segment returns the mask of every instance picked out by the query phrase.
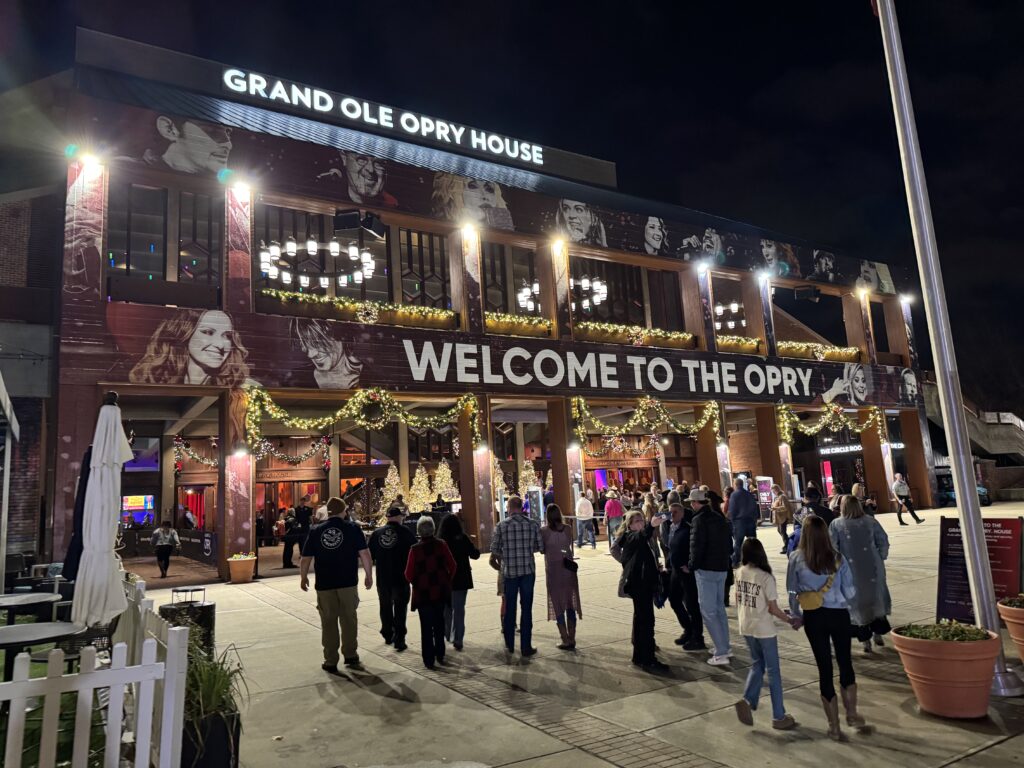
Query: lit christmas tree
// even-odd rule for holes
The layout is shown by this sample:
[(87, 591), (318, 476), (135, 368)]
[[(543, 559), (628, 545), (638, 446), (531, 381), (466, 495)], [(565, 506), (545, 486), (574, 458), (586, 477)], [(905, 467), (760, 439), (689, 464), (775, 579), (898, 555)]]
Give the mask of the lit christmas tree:
[(547, 473), (545, 481), (545, 486), (544, 484), (545, 489), (549, 487), (553, 487), (553, 476), (552, 471), (550, 468)]
[(449, 502), (461, 499), (461, 493), (459, 487), (455, 482), (449, 465), (446, 460), (442, 459), (439, 464), (433, 479), (433, 496), (440, 494), (444, 500)]
[(509, 493), (505, 480), (504, 474), (497, 456), (491, 452), (492, 487), (495, 499), (499, 498), (503, 495), (507, 497)]
[(434, 499), (434, 495), (431, 491), (429, 475), (422, 463), (417, 468), (412, 485), (406, 498), (410, 513), (422, 512), (429, 509)]
[(397, 498), (398, 495), (407, 495), (407, 491), (402, 484), (400, 474), (396, 465), (392, 463), (389, 468), (385, 479), (384, 486), (381, 492), (379, 510), (381, 514), (386, 514)]
[(519, 474), (518, 495), (525, 500), (528, 495), (528, 490), (530, 486), (535, 486), (539, 484), (540, 480), (534, 468), (532, 460), (526, 459), (521, 466)]

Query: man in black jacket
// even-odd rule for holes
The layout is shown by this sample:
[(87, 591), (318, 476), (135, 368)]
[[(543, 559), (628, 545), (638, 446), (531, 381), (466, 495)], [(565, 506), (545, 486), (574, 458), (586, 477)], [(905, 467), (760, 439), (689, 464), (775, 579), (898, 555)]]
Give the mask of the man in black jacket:
[(410, 549), (417, 541), (416, 536), (402, 523), (405, 513), (401, 508), (393, 507), (388, 510), (386, 524), (372, 533), (368, 543), (370, 554), (376, 565), (376, 578), (381, 624), (381, 633), (386, 644), (394, 644), (395, 651), (404, 651), (407, 647), (405, 642), (407, 609), (410, 599), (410, 587), (404, 575)]
[(661, 541), (666, 543), (668, 564), (670, 573), (669, 602), (683, 630), (683, 634), (674, 641), (686, 651), (704, 651), (703, 628), (695, 578), (689, 567), (690, 540), (693, 513), (678, 502), (670, 503), (671, 520), (663, 523), (661, 529)]
[(804, 498), (805, 503), (804, 510), (821, 518), (827, 526), (834, 520), (836, 516), (835, 512), (826, 505), (822, 503), (822, 498), (820, 492), (815, 488), (809, 488), (805, 491)]
[(714, 511), (708, 503), (707, 494), (701, 490), (693, 490), (689, 497), (694, 514), (690, 544), (689, 567), (695, 576), (700, 612), (714, 645), (708, 664), (716, 666), (728, 665), (731, 655), (728, 621), (724, 606), (724, 594), (726, 577), (730, 569), (733, 544), (730, 523), (720, 514)]

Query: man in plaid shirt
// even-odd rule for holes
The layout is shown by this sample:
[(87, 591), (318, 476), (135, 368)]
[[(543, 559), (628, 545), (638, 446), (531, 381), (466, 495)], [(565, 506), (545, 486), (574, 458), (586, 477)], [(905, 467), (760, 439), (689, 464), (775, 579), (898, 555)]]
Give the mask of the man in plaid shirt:
[(534, 655), (538, 650), (531, 645), (532, 625), (532, 610), (536, 570), (534, 553), (544, 551), (539, 524), (524, 514), (522, 499), (515, 495), (508, 499), (508, 518), (499, 523), (495, 529), (490, 549), (492, 564), (499, 568), (503, 580), (506, 609), (502, 624), (507, 651), (514, 652), (517, 595), (520, 601), (522, 612), (520, 621), (521, 655), (527, 657)]

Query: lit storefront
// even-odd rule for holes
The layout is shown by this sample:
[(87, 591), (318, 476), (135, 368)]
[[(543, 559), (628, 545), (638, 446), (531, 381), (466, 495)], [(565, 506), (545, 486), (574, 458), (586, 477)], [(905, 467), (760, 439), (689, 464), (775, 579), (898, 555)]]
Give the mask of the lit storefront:
[[(221, 65), (93, 33), (81, 31), (71, 112), (56, 433), (72, 457), (89, 444), (96, 400), (103, 389), (117, 388), (137, 438), (152, 441), (154, 462), (130, 476), (131, 503), (180, 524), (186, 512), (214, 539), (219, 558), (253, 549), (255, 537), (304, 494), (319, 502), (339, 493), (373, 514), (398, 478), (410, 495), (423, 491), (417, 477), (452, 470), (467, 530), (486, 543), (505, 493), (549, 481), (564, 511), (582, 489), (701, 481), (718, 490), (739, 471), (770, 478), (795, 491), (825, 466), (817, 441), (834, 433), (860, 449), (865, 484), (876, 490), (888, 484), (894, 458), (886, 415), (900, 424), (901, 459), (924, 502), (932, 482), (909, 307), (896, 296), (886, 265), (818, 250), (761, 230), (614, 192), (614, 165), (475, 128)], [(831, 344), (777, 306), (778, 298), (810, 291), (841, 304), (845, 338)], [(71, 497), (57, 492), (53, 501), (53, 546), (59, 552), (70, 532)], [(74, 485), (74, 461), (56, 464), (58, 489)], [(529, 460), (538, 477), (524, 483), (523, 466)]]

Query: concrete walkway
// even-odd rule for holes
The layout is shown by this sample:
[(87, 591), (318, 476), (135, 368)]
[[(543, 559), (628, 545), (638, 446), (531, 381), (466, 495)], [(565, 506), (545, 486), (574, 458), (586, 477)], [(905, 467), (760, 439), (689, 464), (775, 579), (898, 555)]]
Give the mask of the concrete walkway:
[[(648, 675), (630, 665), (631, 603), (615, 596), (620, 568), (601, 545), (581, 552), (580, 580), (583, 611), (576, 653), (558, 651), (556, 625), (547, 621), (542, 562), (534, 607), (536, 657), (507, 659), (502, 648), (494, 574), (483, 559), (474, 565), (475, 590), (469, 593), (465, 651), (449, 650), (450, 666), (430, 673), (419, 660), (418, 617), (410, 615), (410, 648), (402, 654), (383, 644), (378, 632), (376, 592), (360, 590), (360, 654), (364, 669), (333, 678), (320, 670), (319, 626), (314, 594), (299, 591), (297, 575), (246, 585), (210, 585), (207, 598), (217, 602), (217, 639), (220, 646), (234, 643), (245, 667), (251, 698), (244, 712), (241, 763), (248, 768), (299, 766), (306, 768), (404, 767), (431, 768), (493, 768), (697, 766), (810, 766), (855, 764), (878, 766), (1007, 766), (1024, 764), (1024, 700), (995, 700), (984, 721), (946, 721), (919, 713), (897, 655), (888, 645), (870, 656), (854, 649), (863, 713), (876, 728), (870, 735), (847, 730), (849, 743), (837, 744), (827, 740), (812, 657), (803, 632), (783, 631), (779, 637), (787, 708), (801, 724), (791, 732), (772, 731), (766, 689), (753, 729), (738, 724), (732, 705), (741, 694), (750, 657), (740, 639), (731, 668), (708, 667), (703, 654), (684, 654), (672, 642), (681, 632), (669, 608), (657, 612), (657, 641), (672, 672), (664, 676)], [(923, 525), (899, 528), (893, 515), (880, 518), (892, 540), (888, 577), (894, 605), (893, 625), (934, 618), (939, 511), (928, 511)], [(1002, 504), (985, 511), (989, 516), (1024, 515), (1024, 504)], [(779, 551), (774, 528), (759, 530), (769, 552)], [(782, 587), (785, 570), (783, 556), (770, 555)], [(169, 600), (167, 592), (152, 590), (158, 604)], [(730, 609), (733, 637), (736, 642), (735, 609)], [(1017, 664), (1015, 651), (1007, 640), (1007, 655)]]

